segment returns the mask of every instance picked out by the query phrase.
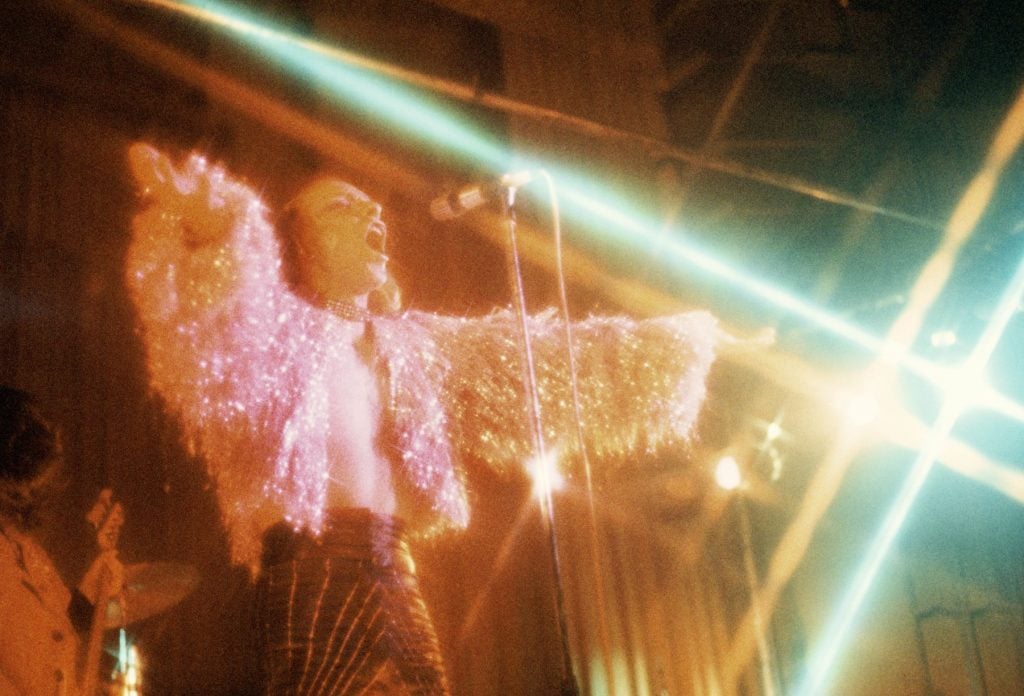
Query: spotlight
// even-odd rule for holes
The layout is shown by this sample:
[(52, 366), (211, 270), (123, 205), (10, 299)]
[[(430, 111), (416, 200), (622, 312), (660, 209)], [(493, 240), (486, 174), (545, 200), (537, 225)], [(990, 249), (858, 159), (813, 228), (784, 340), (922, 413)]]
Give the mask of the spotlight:
[(947, 399), (953, 400), (962, 409), (967, 410), (985, 401), (987, 396), (992, 392), (987, 375), (984, 370), (969, 364), (944, 373), (939, 384)]
[(738, 463), (734, 456), (730, 455), (724, 455), (718, 461), (715, 468), (715, 480), (719, 487), (727, 491), (733, 491), (740, 487), (743, 481), (741, 471)]
[(537, 499), (543, 502), (548, 500), (551, 492), (562, 490), (565, 483), (564, 478), (558, 468), (557, 460), (558, 455), (556, 450), (552, 450), (541, 457), (533, 458), (527, 463), (526, 468), (533, 481), (533, 493)]
[(871, 424), (880, 416), (881, 407), (877, 398), (867, 391), (860, 390), (858, 391), (840, 393), (837, 399), (837, 404), (842, 417), (851, 425), (862, 428)]
[(777, 482), (781, 476), (783, 465), (783, 459), (780, 449), (783, 439), (788, 439), (788, 435), (781, 425), (784, 415), (784, 411), (780, 410), (772, 421), (765, 423), (756, 421), (755, 426), (759, 429), (763, 429), (763, 435), (756, 446), (756, 453), (751, 467), (756, 468), (757, 471), (766, 473), (770, 481)]
[(958, 337), (955, 331), (951, 329), (947, 329), (933, 332), (930, 337), (930, 343), (933, 348), (948, 348), (958, 344)]

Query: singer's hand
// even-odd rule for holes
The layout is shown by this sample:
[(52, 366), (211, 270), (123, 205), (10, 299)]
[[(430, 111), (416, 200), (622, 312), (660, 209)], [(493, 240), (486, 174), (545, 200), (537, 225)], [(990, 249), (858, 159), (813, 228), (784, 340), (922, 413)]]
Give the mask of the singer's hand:
[(776, 330), (772, 327), (764, 327), (754, 333), (743, 336), (739, 336), (719, 327), (716, 331), (717, 343), (719, 354), (734, 353), (739, 353), (764, 350), (773, 346), (776, 341)]
[(195, 247), (220, 241), (227, 236), (233, 221), (237, 216), (220, 192), (226, 175), (223, 168), (208, 163), (205, 157), (195, 154), (191, 155), (180, 169), (162, 152), (145, 143), (136, 143), (129, 148), (129, 163), (141, 197), (169, 220), (177, 220), (176, 229), (186, 245)]
[(200, 246), (221, 241), (229, 234), (232, 222), (235, 218), (234, 213), (217, 191), (216, 186), (225, 174), (219, 167), (207, 167), (205, 160), (194, 155), (190, 160), (190, 166), (195, 161), (199, 161), (198, 166), (193, 164), (195, 187), (192, 192), (181, 197), (182, 231), (183, 240), (190, 246)]

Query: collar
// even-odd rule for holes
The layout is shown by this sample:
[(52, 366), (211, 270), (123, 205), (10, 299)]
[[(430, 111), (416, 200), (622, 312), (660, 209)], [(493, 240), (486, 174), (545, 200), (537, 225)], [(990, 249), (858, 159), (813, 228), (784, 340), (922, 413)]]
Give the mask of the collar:
[(330, 300), (325, 305), (330, 312), (342, 319), (354, 322), (366, 322), (372, 319), (375, 315), (367, 309), (357, 305), (351, 300)]

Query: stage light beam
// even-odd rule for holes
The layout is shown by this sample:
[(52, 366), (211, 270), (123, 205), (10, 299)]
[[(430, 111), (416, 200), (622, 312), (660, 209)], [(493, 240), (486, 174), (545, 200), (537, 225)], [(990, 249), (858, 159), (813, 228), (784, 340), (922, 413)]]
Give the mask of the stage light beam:
[[(512, 166), (544, 168), (557, 179), (564, 199), (564, 212), (589, 228), (620, 243), (649, 245), (661, 242), (660, 222), (631, 205), (623, 196), (582, 173), (523, 154), (515, 158), (498, 143), (479, 132), (452, 111), (393, 80), (374, 75), (372, 62), (326, 44), (277, 30), (229, 4), (207, 0), (176, 2), (169, 0), (133, 0), (174, 11), (226, 30), (265, 58), (272, 59), (302, 81), (323, 88), (325, 96), (340, 105), (356, 108), (378, 125), (385, 124), (399, 132), (439, 145), (500, 173)], [(870, 351), (881, 351), (886, 342), (785, 290), (733, 266), (698, 246), (679, 228), (665, 247), (667, 260), (726, 281), (756, 299), (795, 314)]]
[(961, 370), (948, 382), (952, 386), (946, 394), (942, 408), (919, 452), (904, 483), (869, 548), (863, 565), (858, 569), (852, 584), (811, 660), (799, 693), (803, 696), (818, 696), (824, 692), (835, 659), (848, 636), (879, 570), (934, 464), (939, 457), (955, 424), (971, 402), (974, 391), (970, 385), (977, 385), (1014, 312), (1024, 297), (1024, 259), (1021, 259), (1015, 273), (1003, 294), (991, 319)]
[(399, 133), (447, 147), (449, 151), (463, 154), (496, 169), (508, 165), (508, 157), (503, 147), (476, 129), (455, 111), (392, 79), (383, 79), (374, 73), (373, 62), (325, 44), (277, 29), (252, 13), (231, 4), (206, 0), (175, 2), (171, 0), (133, 0), (139, 4), (149, 4), (189, 16), (229, 32), (243, 44), (253, 49), (264, 59), (272, 59), (297, 79), (320, 89), (323, 96), (337, 104), (357, 109), (377, 126), (387, 126)]
[[(476, 129), (457, 113), (400, 82), (397, 75), (381, 75), (380, 63), (346, 50), (274, 28), (252, 13), (225, 2), (209, 0), (125, 0), (137, 4), (147, 4), (188, 16), (231, 33), (266, 59), (275, 60), (299, 80), (319, 87), (334, 104), (356, 109), (378, 126), (384, 124), (396, 131), (443, 147), (499, 174), (513, 167), (546, 169), (558, 180), (563, 197), (565, 214), (617, 243), (649, 246), (663, 243), (660, 222), (632, 205), (621, 195), (584, 173), (522, 153), (514, 157), (502, 145)], [(677, 228), (661, 248), (664, 262), (705, 273), (760, 302), (782, 310), (846, 340), (868, 352), (887, 356), (914, 373), (932, 380), (935, 365), (907, 353), (902, 345), (883, 339), (774, 284), (730, 264), (700, 246), (685, 229)], [(1024, 424), (1024, 407), (1004, 397), (990, 399), (991, 406)]]

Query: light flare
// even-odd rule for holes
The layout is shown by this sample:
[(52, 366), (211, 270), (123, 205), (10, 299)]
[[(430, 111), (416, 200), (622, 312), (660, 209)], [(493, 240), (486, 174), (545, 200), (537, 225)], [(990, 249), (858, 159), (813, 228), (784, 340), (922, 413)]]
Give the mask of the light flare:
[(856, 428), (866, 428), (878, 420), (883, 408), (878, 398), (868, 390), (857, 390), (852, 392), (842, 392), (837, 395), (836, 404), (840, 412), (841, 417)]
[[(456, 113), (401, 83), (407, 72), (324, 43), (271, 28), (264, 20), (227, 3), (210, 1), (134, 0), (135, 4), (146, 4), (170, 10), (224, 29), (267, 58), (274, 58), (300, 79), (321, 86), (338, 105), (354, 106), (379, 124), (383, 120), (396, 129), (443, 146), (495, 171), (508, 168), (513, 157), (496, 141), (477, 131)], [(557, 179), (564, 198), (564, 214), (587, 225), (594, 232), (627, 244), (650, 246), (657, 243), (666, 261), (704, 272), (759, 301), (777, 307), (927, 379), (935, 379), (935, 365), (907, 352), (904, 339), (918, 323), (921, 312), (884, 339), (785, 289), (733, 265), (700, 246), (682, 229), (677, 228), (667, 241), (662, 235), (660, 222), (634, 206), (620, 194), (581, 172), (524, 154), (515, 158), (518, 166), (548, 170)], [(966, 237), (953, 235), (924, 271), (914, 299), (921, 308), (936, 294), (952, 266), (951, 259)], [(988, 176), (983, 184), (968, 191), (968, 205), (960, 207), (957, 220), (971, 222), (992, 191)], [(1024, 407), (993, 391), (985, 400), (984, 405), (1024, 424)], [(998, 167), (1006, 160), (1003, 155), (988, 164)]]
[(783, 432), (780, 421), (781, 416), (781, 412), (779, 416), (765, 427), (765, 440), (764, 445), (766, 446), (777, 440), (782, 436)]
[[(967, 406), (968, 402), (960, 391), (953, 389), (947, 394), (940, 412), (927, 437), (922, 444), (906, 480), (868, 550), (864, 563), (857, 571), (854, 580), (837, 613), (828, 626), (816, 652), (810, 660), (808, 670), (799, 693), (808, 696), (816, 696), (822, 693), (830, 674), (834, 660), (854, 625), (855, 620), (880, 568), (934, 464), (941, 456), (951, 432)], [(982, 374), (1001, 338), (1010, 319), (1024, 297), (1024, 259), (1022, 259), (983, 333), (961, 371), (950, 383), (968, 386)]]
[(930, 337), (930, 342), (933, 348), (948, 348), (958, 344), (959, 338), (955, 331), (951, 329), (933, 331)]
[[(378, 64), (346, 51), (270, 28), (230, 5), (206, 0), (183, 3), (167, 0), (135, 0), (140, 3), (162, 7), (225, 29), (268, 58), (275, 58), (298, 77), (322, 86), (337, 103), (360, 108), (377, 123), (386, 120), (391, 126), (430, 141), (444, 144), (448, 149), (496, 170), (508, 166), (511, 158), (498, 143), (475, 131), (455, 114), (402, 85), (374, 74)], [(587, 176), (553, 162), (546, 162), (524, 155), (516, 157), (517, 166), (547, 170), (558, 180), (566, 215), (584, 223), (600, 233), (630, 244), (661, 244), (660, 222), (639, 210), (617, 192)], [(886, 342), (779, 287), (736, 268), (690, 241), (683, 241), (681, 229), (664, 248), (669, 259), (703, 271), (730, 284), (767, 303), (775, 305), (871, 351), (881, 351)]]
[[(958, 252), (970, 236), (989, 201), (1004, 166), (1016, 152), (1024, 136), (1024, 92), (1020, 93), (1001, 124), (979, 172), (975, 175), (954, 210), (941, 243), (922, 270), (910, 292), (906, 307), (888, 331), (890, 339), (865, 377), (891, 379), (887, 366), (904, 364), (926, 314), (947, 281)], [(848, 467), (863, 445), (847, 427), (842, 427), (815, 476), (795, 517), (774, 552), (763, 589), (754, 597), (731, 646), (726, 664), (728, 684), (734, 684), (751, 657), (754, 629), (753, 615), (773, 611), (782, 587), (788, 582), (807, 549), (816, 526), (836, 494)], [(908, 477), (844, 600), (809, 665), (800, 693), (818, 695), (823, 688), (835, 658), (874, 579), (880, 565), (958, 418), (962, 415), (964, 403), (947, 397), (929, 434), (919, 446), (919, 453)], [(1010, 319), (1024, 297), (1024, 263), (1023, 259), (964, 367), (973, 375), (983, 372)]]
[(356, 108), (378, 126), (386, 124), (395, 130), (447, 146), (451, 152), (459, 152), (499, 169), (507, 163), (506, 153), (498, 143), (479, 132), (453, 109), (446, 109), (440, 104), (394, 80), (382, 79), (375, 74), (381, 65), (350, 52), (271, 27), (264, 19), (232, 4), (202, 0), (175, 2), (168, 0), (134, 0), (138, 4), (148, 4), (176, 12), (228, 31), (244, 44), (256, 50), (261, 57), (274, 59), (298, 79), (322, 88), (324, 97), (338, 104)]
[(542, 455), (533, 458), (527, 462), (526, 469), (533, 482), (533, 495), (544, 504), (549, 504), (552, 493), (562, 490), (565, 485), (565, 480), (558, 466), (558, 452), (556, 448), (552, 448)]
[(118, 660), (115, 677), (115, 683), (111, 685), (111, 693), (120, 696), (139, 696), (142, 692), (142, 677), (143, 667), (141, 657), (137, 645), (129, 642), (125, 631), (122, 627), (119, 632)]
[(739, 464), (734, 456), (730, 455), (725, 455), (718, 460), (715, 466), (715, 481), (720, 488), (726, 491), (733, 491), (738, 489), (743, 483), (743, 477)]

